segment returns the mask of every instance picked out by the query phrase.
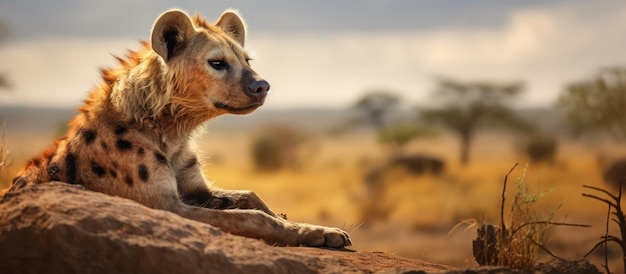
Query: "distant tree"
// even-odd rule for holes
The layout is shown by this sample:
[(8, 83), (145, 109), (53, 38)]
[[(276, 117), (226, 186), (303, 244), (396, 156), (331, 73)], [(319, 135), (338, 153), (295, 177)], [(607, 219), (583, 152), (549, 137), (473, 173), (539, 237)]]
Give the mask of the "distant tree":
[(587, 131), (605, 130), (614, 136), (621, 139), (626, 139), (626, 67), (614, 67), (600, 70), (598, 74), (588, 79), (582, 80), (568, 84), (558, 98), (557, 105), (564, 113), (567, 121), (577, 135)]
[(423, 108), (419, 109), (422, 119), (431, 122), (438, 123), (447, 128), (457, 135), (460, 141), (460, 161), (461, 165), (468, 165), (470, 158), (470, 148), (474, 137), (480, 126), (495, 123), (500, 123), (517, 128), (526, 128), (527, 124), (517, 117), (509, 105), (509, 101), (519, 95), (523, 90), (523, 84), (519, 82), (501, 84), (489, 82), (465, 82), (444, 78), (439, 78), (435, 92), (435, 99), (441, 100), (441, 106), (437, 108)]
[(400, 96), (394, 93), (384, 90), (370, 90), (363, 95), (355, 104), (354, 107), (364, 112), (367, 120), (375, 129), (380, 130), (385, 126), (385, 119), (389, 112), (398, 106), (400, 100)]

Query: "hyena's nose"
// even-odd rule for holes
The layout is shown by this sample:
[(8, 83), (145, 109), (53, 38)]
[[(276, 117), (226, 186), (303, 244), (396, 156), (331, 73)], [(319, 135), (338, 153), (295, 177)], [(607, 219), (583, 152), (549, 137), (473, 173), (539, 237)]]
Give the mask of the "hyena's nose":
[(248, 85), (248, 91), (247, 89), (248, 94), (254, 97), (262, 97), (266, 95), (270, 88), (270, 86), (268, 82), (264, 80), (257, 80)]

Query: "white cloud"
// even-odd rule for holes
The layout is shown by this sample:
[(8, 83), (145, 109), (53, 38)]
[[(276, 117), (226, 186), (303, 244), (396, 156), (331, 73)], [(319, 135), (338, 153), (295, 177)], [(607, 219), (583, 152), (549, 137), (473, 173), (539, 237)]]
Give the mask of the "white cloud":
[(426, 100), (432, 88), (433, 77), (441, 75), (470, 80), (526, 80), (528, 85), (527, 104), (550, 104), (555, 99), (563, 83), (574, 80), (594, 72), (600, 66), (626, 64), (626, 41), (620, 38), (625, 30), (626, 22), (625, 10), (615, 10), (600, 18), (586, 19), (584, 10), (556, 8), (552, 9), (522, 10), (513, 13), (507, 25), (481, 29), (450, 29), (415, 32), (395, 32), (311, 33), (294, 36), (272, 35), (253, 37), (251, 44), (257, 47), (259, 67), (273, 79), (276, 92), (276, 104), (284, 105), (313, 103), (321, 105), (345, 106), (357, 97), (359, 92), (370, 87), (386, 86), (406, 93), (407, 97), (416, 100)]
[(0, 65), (0, 72), (7, 75), (12, 85), (12, 90), (8, 93), (0, 93), (0, 101), (3, 105), (10, 104), (20, 104), (57, 107), (78, 106), (85, 97), (87, 93), (99, 80), (99, 67), (106, 67), (115, 64), (111, 54), (124, 54), (126, 44), (136, 47), (140, 45), (132, 39), (87, 39), (83, 38), (63, 39), (46, 38), (44, 39), (32, 40), (9, 43), (0, 47), (0, 57), (3, 61)]
[[(622, 38), (626, 30), (626, 9), (612, 7), (605, 9), (601, 16), (588, 13), (585, 5), (571, 6), (556, 5), (550, 8), (517, 10), (511, 14), (506, 24), (482, 29), (462, 28), (413, 31), (321, 33), (315, 32), (296, 34), (275, 33), (251, 34), (247, 43), (254, 58), (253, 67), (272, 84), (272, 92), (266, 107), (319, 106), (344, 107), (352, 103), (367, 88), (386, 87), (403, 92), (411, 102), (428, 100), (434, 76), (441, 75), (470, 80), (526, 80), (528, 84), (527, 104), (549, 104), (554, 100), (563, 83), (584, 77), (602, 66), (626, 64), (626, 41)], [(78, 105), (87, 92), (98, 80), (98, 67), (114, 64), (109, 53), (123, 53), (126, 47), (135, 48), (139, 45), (132, 39), (125, 38), (106, 40), (100, 39), (50, 39), (6, 44), (0, 47), (0, 72), (8, 72), (10, 78), (15, 84), (14, 92), (0, 96), (0, 104), (51, 104)]]

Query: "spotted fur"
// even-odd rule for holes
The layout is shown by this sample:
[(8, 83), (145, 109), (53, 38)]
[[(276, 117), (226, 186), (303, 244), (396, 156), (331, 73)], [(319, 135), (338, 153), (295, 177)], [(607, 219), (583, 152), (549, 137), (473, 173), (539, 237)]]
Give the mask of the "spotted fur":
[(18, 191), (26, 185), (58, 181), (82, 185), (91, 190), (134, 200), (149, 207), (171, 211), (184, 217), (214, 225), (230, 233), (265, 240), (268, 244), (342, 247), (350, 244), (348, 233), (338, 229), (291, 222), (278, 217), (251, 191), (226, 191), (206, 183), (196, 156), (190, 146), (191, 133), (207, 120), (226, 113), (247, 114), (262, 105), (270, 86), (249, 66), (249, 57), (243, 47), (245, 39), (245, 26), (239, 15), (232, 11), (225, 11), (214, 25), (199, 16), (191, 18), (183, 11), (175, 9), (163, 13), (154, 23), (150, 42), (143, 42), (140, 50), (128, 52), (126, 56), (116, 57), (120, 66), (101, 70), (102, 81), (92, 90), (77, 115), (71, 120), (67, 134), (30, 161), (14, 179), (10, 191)]

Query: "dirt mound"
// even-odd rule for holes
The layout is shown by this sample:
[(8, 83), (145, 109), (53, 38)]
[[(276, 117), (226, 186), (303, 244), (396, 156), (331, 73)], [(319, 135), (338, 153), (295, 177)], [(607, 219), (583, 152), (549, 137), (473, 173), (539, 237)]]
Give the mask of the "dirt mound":
[(260, 241), (231, 235), (211, 226), (182, 218), (172, 213), (148, 208), (132, 201), (85, 190), (81, 187), (62, 183), (51, 183), (25, 188), (15, 193), (9, 193), (0, 199), (0, 273), (321, 273), (367, 273), (380, 272), (384, 273), (433, 272), (450, 271), (451, 267), (402, 258), (376, 252), (370, 252), (292, 247), (282, 248), (269, 246)]

